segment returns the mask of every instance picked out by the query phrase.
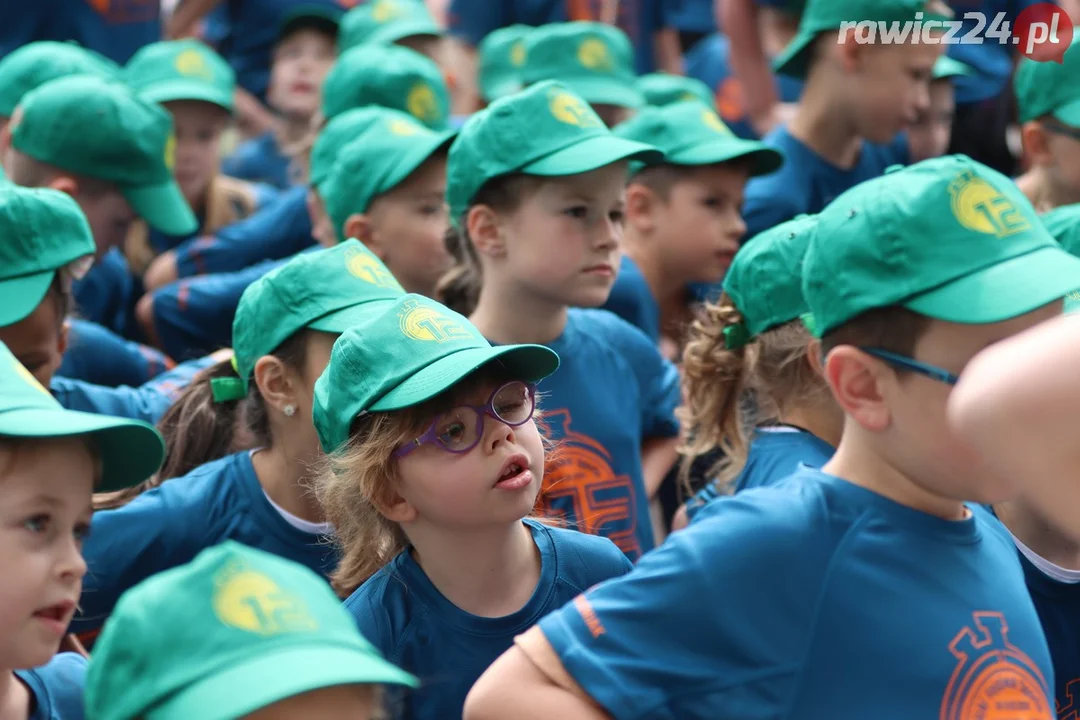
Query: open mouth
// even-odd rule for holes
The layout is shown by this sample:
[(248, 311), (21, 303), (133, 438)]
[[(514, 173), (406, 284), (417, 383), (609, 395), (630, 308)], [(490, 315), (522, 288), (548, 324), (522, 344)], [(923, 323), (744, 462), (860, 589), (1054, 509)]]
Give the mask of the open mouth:
[(501, 489), (519, 489), (528, 486), (532, 480), (532, 475), (527, 466), (526, 461), (522, 458), (516, 457), (511, 459), (509, 463), (505, 465), (494, 486)]
[(49, 627), (60, 634), (65, 633), (75, 608), (75, 603), (68, 601), (43, 608), (35, 612), (33, 615), (36, 619), (43, 621)]

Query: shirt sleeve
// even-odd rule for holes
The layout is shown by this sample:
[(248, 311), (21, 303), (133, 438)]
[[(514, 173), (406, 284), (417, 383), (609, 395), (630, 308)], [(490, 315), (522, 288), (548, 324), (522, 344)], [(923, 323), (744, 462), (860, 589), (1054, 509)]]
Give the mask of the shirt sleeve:
[(451, 34), (464, 40), (476, 48), (488, 33), (514, 23), (511, 4), (508, 0), (451, 0), (449, 12), (449, 29)]
[(642, 331), (628, 323), (624, 323), (626, 337), (622, 341), (623, 345), (622, 354), (629, 360), (641, 391), (642, 432), (644, 438), (659, 437), (672, 437), (678, 434), (679, 426), (675, 416), (675, 410), (681, 399), (679, 374), (675, 365), (662, 356), (658, 347)]
[(138, 386), (173, 367), (173, 362), (158, 350), (121, 338), (113, 332), (95, 323), (79, 319), (71, 319), (68, 346), (57, 374), (95, 384), (113, 387), (123, 385)]

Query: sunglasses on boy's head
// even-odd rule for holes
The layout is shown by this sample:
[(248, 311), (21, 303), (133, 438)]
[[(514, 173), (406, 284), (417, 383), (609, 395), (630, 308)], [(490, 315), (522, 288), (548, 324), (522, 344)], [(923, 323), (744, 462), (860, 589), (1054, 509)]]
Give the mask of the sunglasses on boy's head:
[(959, 376), (941, 368), (910, 358), (881, 349), (866, 347), (858, 348), (866, 353), (883, 361), (894, 368), (910, 371), (949, 385), (954, 385), (959, 381)]
[(511, 427), (517, 427), (526, 423), (534, 415), (536, 390), (535, 384), (519, 381), (512, 381), (502, 385), (494, 390), (484, 405), (460, 405), (438, 415), (423, 435), (406, 444), (394, 452), (394, 458), (400, 458), (425, 444), (432, 444), (447, 452), (461, 454), (472, 450), (479, 442), (482, 436), (485, 416), (489, 416)]

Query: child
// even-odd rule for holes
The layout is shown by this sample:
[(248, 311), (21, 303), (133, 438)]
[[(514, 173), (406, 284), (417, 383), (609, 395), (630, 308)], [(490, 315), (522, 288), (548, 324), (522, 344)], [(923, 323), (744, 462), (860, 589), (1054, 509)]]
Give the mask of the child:
[(478, 61), (477, 80), (480, 103), (476, 109), (481, 109), (495, 100), (516, 93), (523, 88), (522, 72), (527, 56), (527, 40), (533, 29), (526, 25), (516, 24), (493, 31), (483, 39), (478, 49)]
[[(688, 502), (673, 524), (677, 530), (695, 517), (700, 509), (717, 497), (755, 487), (772, 486), (795, 472), (802, 465), (818, 469), (829, 460), (840, 438), (844, 417), (830, 395), (822, 373), (820, 347), (801, 320), (809, 312), (802, 294), (802, 261), (815, 225), (813, 217), (800, 217), (763, 232), (737, 254), (724, 279), (724, 294), (719, 303), (706, 306), (690, 330), (682, 365), (686, 386), (682, 420), (687, 443), (683, 450), (685, 471), (694, 460), (720, 447), (724, 458), (709, 471), (709, 483)], [(748, 412), (748, 396), (753, 397), (753, 409)]]
[(334, 242), (356, 237), (382, 260), (407, 292), (433, 296), (438, 282), (452, 264), (443, 241), (449, 226), (445, 210), (446, 180), (446, 151), (454, 137), (452, 132), (437, 133), (426, 128), (407, 114), (381, 109), (385, 116), (340, 150), (338, 161), (318, 191), (335, 234)]
[(611, 539), (634, 561), (656, 544), (648, 505), (675, 459), (677, 427), (673, 413), (679, 397), (677, 372), (646, 335), (611, 313), (594, 309), (606, 302), (619, 260), (626, 160), (658, 161), (660, 153), (649, 146), (615, 137), (583, 100), (558, 83), (544, 82), (501, 100), (469, 119), (450, 149), (447, 199), (456, 236), (449, 238), (458, 264), (442, 283), (441, 294), (469, 312), (471, 321), (494, 343), (537, 342), (551, 346), (563, 359), (563, 365), (541, 388), (550, 399), (544, 421), (561, 448), (550, 458), (540, 502), (545, 512), (562, 517), (570, 526)]
[(396, 44), (410, 49), (427, 57), (438, 64), (441, 58), (441, 37), (443, 33), (423, 0), (370, 0), (355, 7), (342, 17), (338, 41), (339, 52), (343, 53), (352, 48), (367, 44), (376, 45)]
[(971, 69), (962, 63), (942, 54), (934, 64), (930, 89), (930, 101), (927, 108), (908, 129), (907, 134), (911, 162), (917, 162), (943, 155), (948, 150), (955, 111), (954, 92), (954, 79), (971, 75)]
[(781, 171), (748, 183), (744, 211), (747, 227), (746, 239), (800, 214), (815, 213), (848, 188), (881, 174), (888, 166), (907, 163), (908, 147), (901, 132), (929, 107), (929, 85), (933, 66), (941, 52), (941, 43), (863, 44), (855, 40), (849, 27), (844, 38), (838, 35), (843, 23), (865, 18), (887, 17), (902, 23), (920, 13), (927, 20), (941, 20), (950, 12), (936, 0), (921, 5), (903, 0), (810, 0), (802, 17), (798, 36), (777, 60), (778, 73), (805, 79), (806, 84), (796, 114), (788, 125), (776, 128), (763, 141), (782, 152), (786, 161)]
[(1062, 63), (1022, 59), (1017, 67), (1014, 82), (1019, 121), (1022, 125), (1024, 151), (1030, 161), (1031, 169), (1016, 180), (1019, 187), (1041, 213), (1059, 206), (1080, 202), (1080, 173), (1076, 162), (1080, 155), (1080, 79), (1077, 74), (1080, 69), (1080, 35), (1076, 35), (1063, 56)]
[(241, 144), (232, 155), (223, 162), (222, 171), (225, 175), (254, 182), (264, 182), (282, 190), (303, 181), (304, 169), (292, 156), (292, 146), (299, 144), (308, 134), (320, 102), (320, 88), (335, 59), (336, 23), (328, 19), (327, 13), (318, 8), (300, 9), (288, 16), (281, 26), (273, 51), (270, 76), (266, 99), (269, 106), (278, 116), (278, 127)]
[(696, 100), (711, 108), (715, 107), (715, 98), (707, 85), (699, 80), (689, 77), (658, 73), (652, 73), (639, 78), (637, 85), (643, 96), (646, 103), (651, 106), (664, 106), (678, 102)]
[(535, 420), (536, 382), (553, 372), (560, 362), (553, 351), (538, 345), (491, 346), (463, 316), (421, 296), (406, 295), (342, 336), (335, 345), (329, 366), (316, 384), (314, 421), (329, 462), (316, 483), (344, 555), (332, 581), (361, 630), (389, 660), (418, 676), (424, 684), (408, 701), (400, 716), (426, 720), (460, 717), (466, 692), (482, 671), (537, 619), (586, 588), (630, 570), (630, 564), (610, 541), (525, 520), (534, 506), (544, 473), (544, 444)]
[[(845, 416), (843, 436), (833, 458), (819, 471), (803, 467), (786, 482), (716, 501), (701, 512), (708, 515), (646, 557), (630, 575), (607, 583), (543, 620), (477, 682), (466, 708), (466, 720), (493, 717), (546, 718), (556, 705), (565, 717), (602, 717), (599, 706), (616, 718), (644, 717), (656, 707), (677, 718), (874, 717), (888, 698), (892, 717), (971, 718), (993, 707), (1014, 717), (1051, 719), (1053, 675), (1048, 648), (1011, 542), (964, 502), (995, 503), (1017, 495), (1023, 479), (981, 463), (947, 427), (949, 385), (978, 350), (1061, 313), (1061, 298), (1080, 284), (1080, 260), (1060, 250), (1011, 180), (961, 155), (925, 161), (864, 183), (837, 198), (820, 216), (804, 261), (804, 292), (825, 357), (824, 376)], [(687, 623), (681, 612), (689, 598), (704, 607), (724, 607)]]
[(326, 250), (304, 253), (252, 284), (245, 292), (236, 315), (233, 337), (234, 357), (208, 369), (194, 380), (161, 423), (168, 444), (165, 467), (153, 482), (102, 503), (119, 508), (98, 513), (85, 551), (89, 574), (73, 629), (87, 638), (102, 625), (123, 592), (149, 576), (191, 560), (204, 548), (230, 538), (281, 555), (327, 576), (337, 566), (337, 554), (324, 540), (331, 532), (322, 511), (304, 484), (309, 465), (318, 457), (318, 441), (311, 423), (312, 386), (328, 361), (336, 336), (374, 311), (368, 305), (400, 296), (403, 292), (379, 261), (354, 240)]
[(628, 36), (622, 30), (603, 23), (585, 22), (572, 22), (549, 25), (535, 30), (530, 36), (526, 49), (526, 61), (522, 71), (522, 81), (526, 86), (545, 80), (555, 80), (565, 85), (576, 94), (589, 103), (610, 129), (629, 118), (633, 112), (644, 105), (644, 98), (637, 87), (633, 64), (633, 51)]
[(82, 693), (87, 661), (75, 653), (57, 653), (77, 603), (86, 566), (80, 551), (90, 524), (93, 489), (114, 490), (139, 482), (157, 469), (162, 457), (161, 439), (150, 425), (64, 410), (0, 342), (0, 474), (4, 527), (0, 537), (0, 567), (6, 579), (2, 594), (3, 651), (0, 656), (5, 718), (72, 720), (82, 718)]
[(348, 109), (370, 105), (377, 105), (407, 112), (434, 130), (446, 129), (450, 111), (449, 91), (437, 65), (428, 58), (404, 47), (372, 45), (363, 45), (344, 52), (328, 75), (323, 90), (322, 113), (327, 118), (331, 118)]
[(746, 228), (740, 213), (744, 187), (749, 178), (776, 171), (784, 161), (780, 153), (762, 144), (736, 138), (713, 111), (696, 100), (679, 102), (662, 108), (648, 108), (616, 129), (617, 136), (658, 147), (665, 155), (663, 162), (641, 165), (630, 177), (626, 199), (625, 253), (616, 282), (604, 307), (639, 327), (658, 343), (662, 334), (670, 347), (679, 348), (690, 317), (690, 298), (686, 286), (696, 283), (719, 283), (732, 259)]
[(272, 719), (276, 718), (373, 718), (380, 684), (416, 687), (416, 679), (385, 661), (357, 631), (354, 623), (320, 577), (299, 565), (231, 541), (201, 552), (193, 561), (150, 578), (123, 595), (97, 644), (86, 678), (86, 717), (90, 720), (133, 720), (160, 717)]
[[(200, 222), (199, 234), (212, 233), (251, 214), (276, 196), (276, 191), (268, 186), (258, 186), (221, 175), (219, 171), (221, 138), (229, 123), (232, 112), (235, 83), (234, 73), (221, 57), (197, 40), (154, 43), (143, 48), (131, 59), (124, 71), (124, 81), (145, 100), (162, 104), (172, 117), (175, 130), (175, 162), (173, 171), (184, 197)], [(131, 270), (139, 277), (155, 256), (177, 245), (188, 237), (167, 237), (152, 231), (142, 222), (136, 222), (126, 238), (124, 250)]]

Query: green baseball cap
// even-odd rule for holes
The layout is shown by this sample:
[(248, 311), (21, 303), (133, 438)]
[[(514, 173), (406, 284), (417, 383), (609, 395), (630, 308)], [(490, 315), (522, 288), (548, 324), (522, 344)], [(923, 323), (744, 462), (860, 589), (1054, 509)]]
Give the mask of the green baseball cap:
[(970, 66), (946, 55), (941, 55), (936, 61), (932, 69), (932, 80), (940, 80), (973, 75), (974, 71)]
[(653, 106), (664, 106), (688, 100), (697, 100), (711, 108), (715, 108), (715, 98), (713, 93), (705, 83), (694, 78), (663, 73), (652, 73), (641, 76), (638, 80), (637, 87), (642, 93), (647, 104)]
[(523, 88), (521, 73), (526, 61), (527, 53), (527, 38), (535, 30), (532, 26), (516, 24), (490, 32), (481, 42), (478, 49), (478, 84), (482, 97), (489, 103), (495, 100), (517, 92)]
[(119, 72), (119, 67), (106, 58), (72, 43), (49, 41), (38, 41), (21, 46), (0, 59), (0, 117), (10, 117), (25, 94), (52, 80), (73, 75), (84, 74), (113, 79)]
[(415, 125), (415, 118), (405, 113), (377, 106), (350, 109), (332, 118), (320, 131), (312, 148), (309, 172), (311, 184), (317, 188), (327, 179), (342, 149), (379, 121), (389, 117), (405, 118)]
[(765, 331), (799, 319), (810, 312), (802, 291), (803, 276), (803, 260), (816, 226), (816, 217), (803, 215), (762, 232), (742, 247), (736, 255), (724, 278), (723, 288), (743, 317), (743, 324), (725, 329), (725, 344), (730, 348), (739, 347)]
[(441, 36), (443, 32), (424, 2), (417, 0), (374, 0), (360, 5), (347, 12), (342, 19), (339, 34), (338, 45), (341, 52), (363, 45), (372, 44), (391, 44), (408, 37), (419, 36)]
[(633, 67), (633, 49), (627, 35), (620, 29), (604, 23), (590, 22), (570, 22), (553, 24), (538, 28), (530, 35), (526, 49), (526, 61), (521, 73), (523, 82), (528, 85), (547, 80), (557, 80), (589, 103), (638, 108), (646, 103), (638, 86)]
[(101, 461), (102, 475), (95, 491), (111, 492), (135, 485), (145, 480), (158, 470), (164, 457), (164, 443), (154, 427), (140, 421), (65, 409), (18, 361), (6, 346), (0, 341), (0, 424), (0, 437), (23, 439), (41, 439), (89, 436)]
[(36, 189), (5, 185), (0, 188), (0, 268), (0, 328), (22, 321), (39, 306), (60, 269), (82, 261), (83, 267), (94, 258), (95, 243), (87, 220), (75, 200), (64, 193), (50, 189)]
[(302, 253), (257, 280), (246, 288), (239, 302), (233, 324), (233, 347), (237, 372), (246, 387), (258, 359), (272, 352), (297, 331), (306, 328), (332, 333), (341, 333), (370, 316), (373, 311), (371, 303), (396, 299), (404, 294), (404, 290), (378, 257), (357, 240), (348, 240), (331, 248)]
[[(1066, 251), (1075, 256), (1080, 256), (1080, 205), (1067, 205), (1056, 208), (1041, 215), (1040, 218), (1048, 231)], [(1065, 312), (1070, 313), (1080, 311), (1080, 292), (1072, 291), (1065, 298)]]
[(441, 130), (447, 127), (450, 114), (450, 96), (444, 79), (437, 65), (427, 57), (405, 47), (365, 45), (351, 49), (340, 55), (325, 79), (322, 91), (322, 108), (324, 117), (329, 119), (349, 109), (374, 105), (408, 112), (433, 130)]
[(333, 452), (347, 443), (353, 420), (363, 412), (386, 412), (415, 406), (437, 396), (482, 367), (497, 360), (517, 379), (536, 382), (555, 372), (559, 364), (558, 354), (542, 345), (507, 345), (493, 347), (465, 317), (424, 296), (408, 294), (381, 308), (364, 323), (345, 332), (335, 343), (328, 366), (315, 385), (313, 418), (324, 452)]
[(115, 183), (134, 211), (152, 227), (168, 235), (186, 235), (198, 229), (198, 223), (172, 176), (175, 148), (172, 119), (162, 107), (141, 99), (126, 85), (89, 76), (77, 76), (52, 81), (27, 94), (19, 105), (21, 116), (12, 131), (12, 145), (19, 151), (37, 160), (71, 172)]
[(150, 577), (122, 595), (96, 643), (86, 678), (85, 699), (87, 720), (234, 720), (290, 697), (322, 688), (358, 684), (391, 684), (416, 687), (417, 679), (386, 661), (359, 632), (354, 621), (324, 579), (298, 563), (230, 540), (200, 552), (193, 561)]
[(780, 152), (760, 142), (739, 138), (727, 127), (712, 108), (695, 99), (664, 106), (645, 108), (613, 130), (616, 136), (654, 146), (664, 153), (663, 162), (674, 165), (693, 166), (710, 165), (746, 158), (752, 165), (751, 175), (769, 174), (780, 168), (784, 160)]
[(1076, 49), (1080, 42), (1080, 34), (1076, 34), (1059, 62), (1042, 62), (1024, 57), (1018, 63), (1013, 82), (1020, 122), (1028, 122), (1049, 114), (1066, 125), (1080, 127), (1080, 50)]
[(203, 43), (195, 40), (178, 40), (152, 43), (141, 48), (129, 61), (124, 70), (123, 79), (143, 99), (158, 103), (183, 100), (203, 101), (220, 107), (231, 113), (234, 107), (235, 73), (223, 58)]
[(334, 225), (339, 240), (345, 239), (344, 226), (350, 215), (367, 212), (371, 203), (376, 197), (393, 189), (436, 153), (449, 147), (456, 134), (452, 131), (435, 132), (422, 125), (409, 115), (387, 110), (385, 116), (376, 122), (361, 135), (340, 150), (338, 159), (319, 191), (327, 212)]
[(808, 0), (801, 16), (797, 34), (774, 61), (773, 66), (776, 73), (800, 79), (805, 78), (808, 71), (812, 45), (821, 33), (840, 30), (845, 24), (863, 21), (891, 23), (914, 22), (917, 18), (924, 22), (951, 20), (952, 14), (942, 7), (940, 12), (926, 10), (931, 5), (937, 6), (930, 0)]
[(897, 305), (938, 320), (970, 324), (995, 323), (1035, 310), (1080, 288), (1080, 259), (1063, 250), (1043, 225), (1032, 206), (1009, 178), (963, 155), (951, 155), (888, 171), (884, 176), (861, 183), (838, 197), (821, 212), (805, 258), (803, 291), (814, 317), (815, 334), (819, 337), (868, 310)]
[(276, 42), (280, 43), (290, 35), (302, 29), (312, 29), (336, 39), (340, 28), (340, 23), (343, 12), (340, 7), (313, 4), (296, 6), (287, 12), (280, 23)]
[(612, 133), (587, 103), (562, 84), (549, 81), (533, 85), (514, 95), (498, 100), (482, 111), (471, 116), (459, 132), (449, 153), (447, 198), (453, 223), (457, 224), (480, 188), (493, 178), (510, 173), (555, 177), (580, 174), (623, 160), (654, 162), (662, 160), (662, 153), (653, 147), (619, 137)]

